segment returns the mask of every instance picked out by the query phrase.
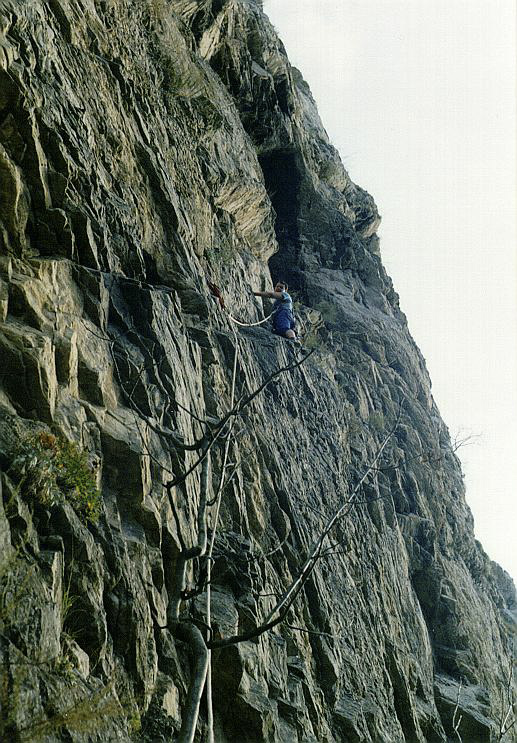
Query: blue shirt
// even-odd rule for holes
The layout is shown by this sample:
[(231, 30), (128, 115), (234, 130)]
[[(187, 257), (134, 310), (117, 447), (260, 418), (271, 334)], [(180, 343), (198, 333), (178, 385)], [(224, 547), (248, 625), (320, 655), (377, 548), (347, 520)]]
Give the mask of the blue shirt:
[(283, 290), (281, 299), (276, 299), (274, 303), (274, 311), (276, 315), (283, 311), (287, 311), (292, 317), (293, 313), (293, 305), (292, 300), (289, 294)]

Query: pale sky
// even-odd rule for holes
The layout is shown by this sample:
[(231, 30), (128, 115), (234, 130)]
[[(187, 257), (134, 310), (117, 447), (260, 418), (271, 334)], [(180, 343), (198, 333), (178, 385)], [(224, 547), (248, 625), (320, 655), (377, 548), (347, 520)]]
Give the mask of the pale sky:
[(383, 262), (393, 280), (413, 336), (426, 359), (433, 385), (433, 395), (453, 438), (475, 435), (474, 442), (458, 451), (466, 477), (467, 500), (474, 514), (476, 535), (491, 558), (517, 578), (516, 522), (517, 456), (517, 416), (516, 95), (516, 0), (264, 0), (264, 9), (278, 31), (293, 64), (300, 69), (311, 88), (326, 129), (353, 181), (373, 194), (383, 219), (379, 232)]

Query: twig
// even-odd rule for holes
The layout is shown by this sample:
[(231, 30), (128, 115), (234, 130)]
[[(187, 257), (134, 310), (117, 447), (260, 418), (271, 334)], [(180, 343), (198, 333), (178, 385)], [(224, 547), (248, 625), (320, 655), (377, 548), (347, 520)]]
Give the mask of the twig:
[(169, 490), (167, 490), (167, 494), (169, 499), (169, 502), (175, 523), (182, 553), (187, 552), (187, 547), (183, 535), (180, 522), (179, 517), (174, 500)]
[(233, 467), (232, 471), (218, 490), (216, 494), (208, 503), (209, 506), (214, 506), (220, 496), (220, 492), (228, 485), (232, 482), (236, 475), (239, 469), (241, 463), (240, 461)]
[(453, 730), (457, 737), (460, 743), (462, 743), (462, 739), (459, 731), (459, 727), (461, 723), (462, 717), (461, 713), (458, 718), (457, 716), (459, 711), (459, 703), (462, 686), (462, 681), (461, 679), (458, 688), (456, 700), (456, 703), (453, 714), (452, 723)]
[(145, 441), (136, 413), (132, 410), (134, 418), (136, 427), (139, 433), (140, 438), (140, 442), (144, 450), (144, 455), (149, 457), (153, 462), (159, 466), (161, 470), (174, 477), (174, 473), (159, 460), (150, 450)]
[(282, 621), (307, 580), (311, 574), (321, 555), (323, 544), (328, 534), (338, 520), (348, 513), (353, 506), (357, 493), (381, 455), (385, 447), (399, 425), (402, 408), (401, 402), (396, 422), (381, 444), (372, 463), (366, 470), (355, 487), (350, 497), (333, 515), (328, 521), (313, 547), (310, 554), (302, 568), (298, 576), (267, 616), (263, 623), (248, 632), (211, 642), (209, 648), (224, 647), (258, 637)]
[(166, 483), (166, 487), (170, 489), (185, 481), (188, 477), (203, 461), (216, 440), (220, 437), (225, 426), (231, 418), (238, 415), (250, 404), (252, 400), (260, 394), (266, 386), (272, 382), (276, 377), (285, 372), (293, 370), (298, 367), (308, 359), (315, 349), (295, 363), (279, 368), (273, 373), (255, 390), (237, 402), (219, 421), (214, 427), (211, 439), (206, 449), (188, 470), (174, 480)]
[(333, 639), (337, 639), (331, 633), (321, 632), (304, 628), (289, 624), (284, 622), (283, 626), (288, 628), (294, 630), (306, 633), (311, 635), (328, 637)]
[(303, 364), (314, 353), (316, 349), (312, 349), (305, 356), (294, 363), (278, 369), (265, 380), (258, 388), (243, 399), (238, 402), (234, 409), (229, 411), (225, 416), (228, 418), (240, 412), (249, 405), (251, 401), (261, 393), (265, 387), (271, 383), (274, 379), (283, 373), (297, 368)]
[(175, 400), (175, 404), (181, 409), (189, 415), (200, 423), (204, 425), (208, 425), (211, 423), (210, 422), (206, 420), (201, 418), (195, 414), (189, 409), (184, 406), (177, 401)]
[(204, 461), (211, 449), (218, 439), (222, 436), (224, 428), (223, 426), (219, 426), (214, 434), (213, 433), (205, 449), (198, 458), (186, 471), (186, 472), (165, 484), (166, 489), (170, 492), (172, 488), (184, 482), (195, 469)]
[[(498, 742), (502, 741), (504, 737), (516, 724), (517, 720), (514, 713), (515, 705), (513, 698), (512, 682), (513, 676), (513, 664), (511, 660), (510, 663), (505, 691), (501, 690), (501, 718), (499, 728)], [(506, 701), (507, 705), (506, 713), (504, 713), (505, 697), (505, 692), (507, 697)], [(513, 717), (511, 720), (510, 718), (513, 712)], [(513, 648), (511, 651), (513, 655)]]

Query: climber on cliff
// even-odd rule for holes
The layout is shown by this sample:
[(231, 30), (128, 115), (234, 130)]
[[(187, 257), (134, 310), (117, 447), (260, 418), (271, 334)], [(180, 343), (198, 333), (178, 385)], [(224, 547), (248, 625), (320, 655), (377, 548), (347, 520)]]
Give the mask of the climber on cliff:
[(293, 341), (297, 340), (295, 329), (295, 323), (292, 300), (287, 291), (288, 287), (285, 282), (277, 282), (273, 291), (253, 291), (253, 295), (274, 299), (273, 329), (273, 333), (281, 336)]

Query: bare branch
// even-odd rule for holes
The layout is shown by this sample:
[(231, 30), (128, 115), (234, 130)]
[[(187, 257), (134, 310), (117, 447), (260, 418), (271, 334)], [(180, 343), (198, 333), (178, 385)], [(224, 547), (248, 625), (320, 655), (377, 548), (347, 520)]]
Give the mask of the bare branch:
[(161, 470), (174, 477), (174, 473), (163, 464), (150, 450), (146, 442), (142, 431), (140, 427), (140, 423), (136, 414), (133, 410), (132, 410), (134, 418), (136, 427), (139, 433), (140, 438), (140, 442), (144, 450), (144, 455), (149, 457), (153, 462), (159, 466)]
[(291, 495), (300, 505), (301, 503), (302, 508), (307, 509), (311, 511), (320, 517), (324, 519), (328, 519), (328, 514), (326, 514), (322, 511), (316, 508), (307, 502), (303, 501), (302, 498), (296, 495)]
[(462, 688), (462, 680), (460, 680), (457, 693), (456, 703), (453, 714), (452, 723), (453, 730), (456, 735), (458, 739), (459, 743), (462, 743), (462, 739), (459, 731), (459, 727), (461, 723), (462, 717), (460, 713), (458, 717), (459, 709), (459, 704), (460, 696)]
[(467, 434), (462, 436), (459, 431), (458, 431), (451, 443), (451, 450), (455, 453), (461, 448), (465, 446), (469, 446), (475, 443), (477, 439), (481, 438), (482, 434)]
[(261, 555), (254, 555), (252, 554), (245, 557), (247, 562), (255, 562), (259, 560), (268, 558), (280, 550), (284, 546), (288, 539), (291, 534), (290, 528), (288, 532), (282, 541), (274, 548), (270, 551), (266, 552), (261, 551)]
[[(145, 349), (145, 342), (148, 340), (133, 327), (129, 327), (125, 332), (114, 337), (99, 334), (83, 323), (86, 330), (96, 337), (108, 343), (114, 367), (117, 372), (118, 380), (121, 389), (125, 395), (132, 409), (147, 423), (149, 427), (159, 435), (172, 440), (176, 448), (187, 450), (199, 450), (202, 438), (192, 444), (186, 444), (178, 433), (157, 424), (141, 410), (134, 398), (135, 393), (139, 383), (143, 381), (143, 374), (152, 369), (159, 369), (166, 359), (165, 351), (158, 360), (153, 359), (150, 364), (143, 364), (139, 369), (122, 342), (125, 337), (132, 333), (142, 342)], [(122, 378), (114, 349), (117, 345), (124, 357), (125, 362), (136, 370), (136, 379), (130, 391), (127, 390)], [(190, 410), (175, 400), (176, 406), (183, 410), (194, 419), (204, 426), (210, 425), (211, 421), (205, 420), (196, 415)], [(152, 341), (153, 352), (151, 353), (153, 357), (156, 344)], [(215, 419), (212, 423), (218, 423)]]
[[(395, 426), (387, 435), (379, 448), (372, 464), (366, 470), (360, 480), (355, 487), (350, 497), (333, 515), (328, 521), (315, 544), (308, 559), (301, 573), (300, 578), (302, 577), (306, 569), (312, 570), (315, 563), (313, 562), (320, 552), (325, 539), (335, 524), (340, 518), (348, 513), (362, 485), (371, 471), (376, 462), (380, 457), (385, 447), (392, 436), (398, 425), (399, 419), (397, 419)], [(285, 596), (284, 601), (288, 599), (290, 592), (295, 588), (296, 581)], [(272, 611), (278, 611), (281, 607), (281, 603)]]
[(296, 369), (300, 366), (314, 353), (316, 349), (312, 349), (303, 357), (294, 363), (278, 369), (267, 378), (257, 389), (250, 393), (238, 402), (234, 409), (229, 411), (226, 415), (226, 419), (239, 413), (250, 404), (252, 400), (256, 397), (277, 377), (283, 373)]
[(203, 438), (191, 444), (186, 444), (178, 433), (155, 423), (152, 418), (146, 415), (135, 400), (134, 396), (139, 383), (143, 383), (143, 373), (156, 366), (155, 362), (148, 366), (143, 365), (138, 369), (126, 350), (124, 348), (124, 360), (131, 366), (137, 369), (137, 377), (130, 392), (125, 388), (115, 354), (111, 353), (114, 366), (117, 371), (120, 386), (125, 395), (130, 406), (134, 413), (137, 412), (141, 419), (145, 421), (149, 428), (159, 435), (167, 439), (172, 440), (176, 448), (183, 450), (198, 450), (202, 447)]
[(293, 364), (278, 369), (267, 378), (257, 389), (240, 400), (224, 415), (214, 427), (211, 440), (205, 450), (191, 467), (184, 473), (172, 481), (166, 483), (166, 488), (172, 488), (185, 481), (188, 477), (202, 462), (215, 442), (222, 434), (224, 427), (231, 418), (239, 414), (250, 404), (253, 399), (259, 395), (268, 384), (281, 374), (294, 369), (298, 367), (311, 356), (315, 349), (313, 349), (304, 357)]
[(175, 404), (186, 413), (195, 420), (204, 425), (209, 425), (217, 423), (216, 419), (209, 420), (201, 418), (195, 414), (188, 408), (187, 408), (175, 400)]
[(325, 550), (321, 553), (321, 557), (340, 556), (346, 556), (350, 553), (343, 550), (334, 550), (331, 548)]
[(209, 461), (208, 456), (204, 461), (201, 469), (200, 486), (200, 499), (197, 516), (197, 544), (185, 553), (185, 559), (191, 559), (205, 554), (207, 546), (207, 517), (206, 513), (208, 498), (208, 487)]
[(209, 644), (210, 648), (221, 647), (239, 643), (259, 636), (275, 626), (283, 620), (300, 591), (312, 572), (320, 557), (325, 539), (337, 521), (349, 512), (362, 485), (380, 457), (385, 447), (399, 425), (402, 407), (401, 402), (396, 422), (379, 447), (373, 461), (363, 474), (360, 480), (356, 485), (350, 497), (333, 515), (328, 521), (313, 547), (310, 554), (297, 577), (265, 619), (263, 623), (246, 633), (214, 641)]
[(205, 443), (206, 448), (204, 450), (194, 463), (189, 467), (185, 473), (171, 481), (167, 482), (165, 486), (169, 493), (172, 488), (184, 482), (189, 476), (205, 459), (213, 446), (222, 435), (224, 430), (224, 425), (220, 425), (217, 429), (215, 433), (212, 434), (207, 444)]
[[(231, 483), (234, 479), (239, 469), (241, 463), (240, 461), (235, 464), (229, 476), (224, 480), (222, 478), (222, 473), (221, 475), (221, 479), (215, 496), (209, 501), (208, 505), (211, 506), (215, 505), (225, 487)], [(224, 472), (224, 466), (221, 471)], [(226, 469), (228, 466), (226, 464)]]
[[(517, 720), (513, 719), (501, 732), (501, 736), (497, 739), (501, 742), (503, 738), (516, 724)], [(513, 709), (513, 705), (510, 711), (514, 710)]]
[(241, 635), (236, 635), (223, 639), (210, 641), (207, 645), (211, 649), (220, 647), (224, 647), (246, 641), (260, 636), (278, 624), (284, 619), (296, 597), (297, 597), (309, 575), (308, 573), (302, 581), (298, 584), (289, 601), (284, 607), (276, 618), (265, 623)]
[[(213, 556), (213, 551), (218, 527), (222, 492), (224, 488), (231, 440), (230, 436), (235, 418), (231, 421), (225, 444), (221, 473), (217, 491), (213, 501), (216, 506), (212, 524), (212, 532), (207, 552), (207, 570), (206, 575), (207, 587), (206, 610), (208, 631), (206, 636), (209, 642), (212, 638), (211, 597), (211, 575)], [(208, 669), (206, 683), (207, 715), (208, 743), (214, 743), (214, 723), (212, 689), (212, 678), (211, 651), (208, 649)], [(234, 406), (237, 373), (238, 351), (237, 335), (234, 330), (234, 353), (230, 399), (230, 407)], [(237, 464), (231, 477), (236, 473)]]
[(321, 632), (300, 627), (286, 623), (284, 623), (283, 626), (290, 629), (306, 633), (311, 635), (328, 637), (333, 639), (337, 639), (333, 635), (329, 633)]
[(177, 531), (178, 539), (183, 554), (187, 551), (186, 544), (183, 535), (179, 519), (179, 515), (177, 511), (176, 506), (172, 497), (171, 493), (167, 489), (167, 493), (169, 498), (169, 502), (175, 523)]
[(498, 743), (503, 740), (507, 733), (516, 725), (517, 721), (515, 714), (515, 703), (513, 697), (512, 681), (513, 679), (513, 664), (511, 660), (505, 689), (501, 691), (501, 717), (499, 725), (499, 731), (497, 739)]

